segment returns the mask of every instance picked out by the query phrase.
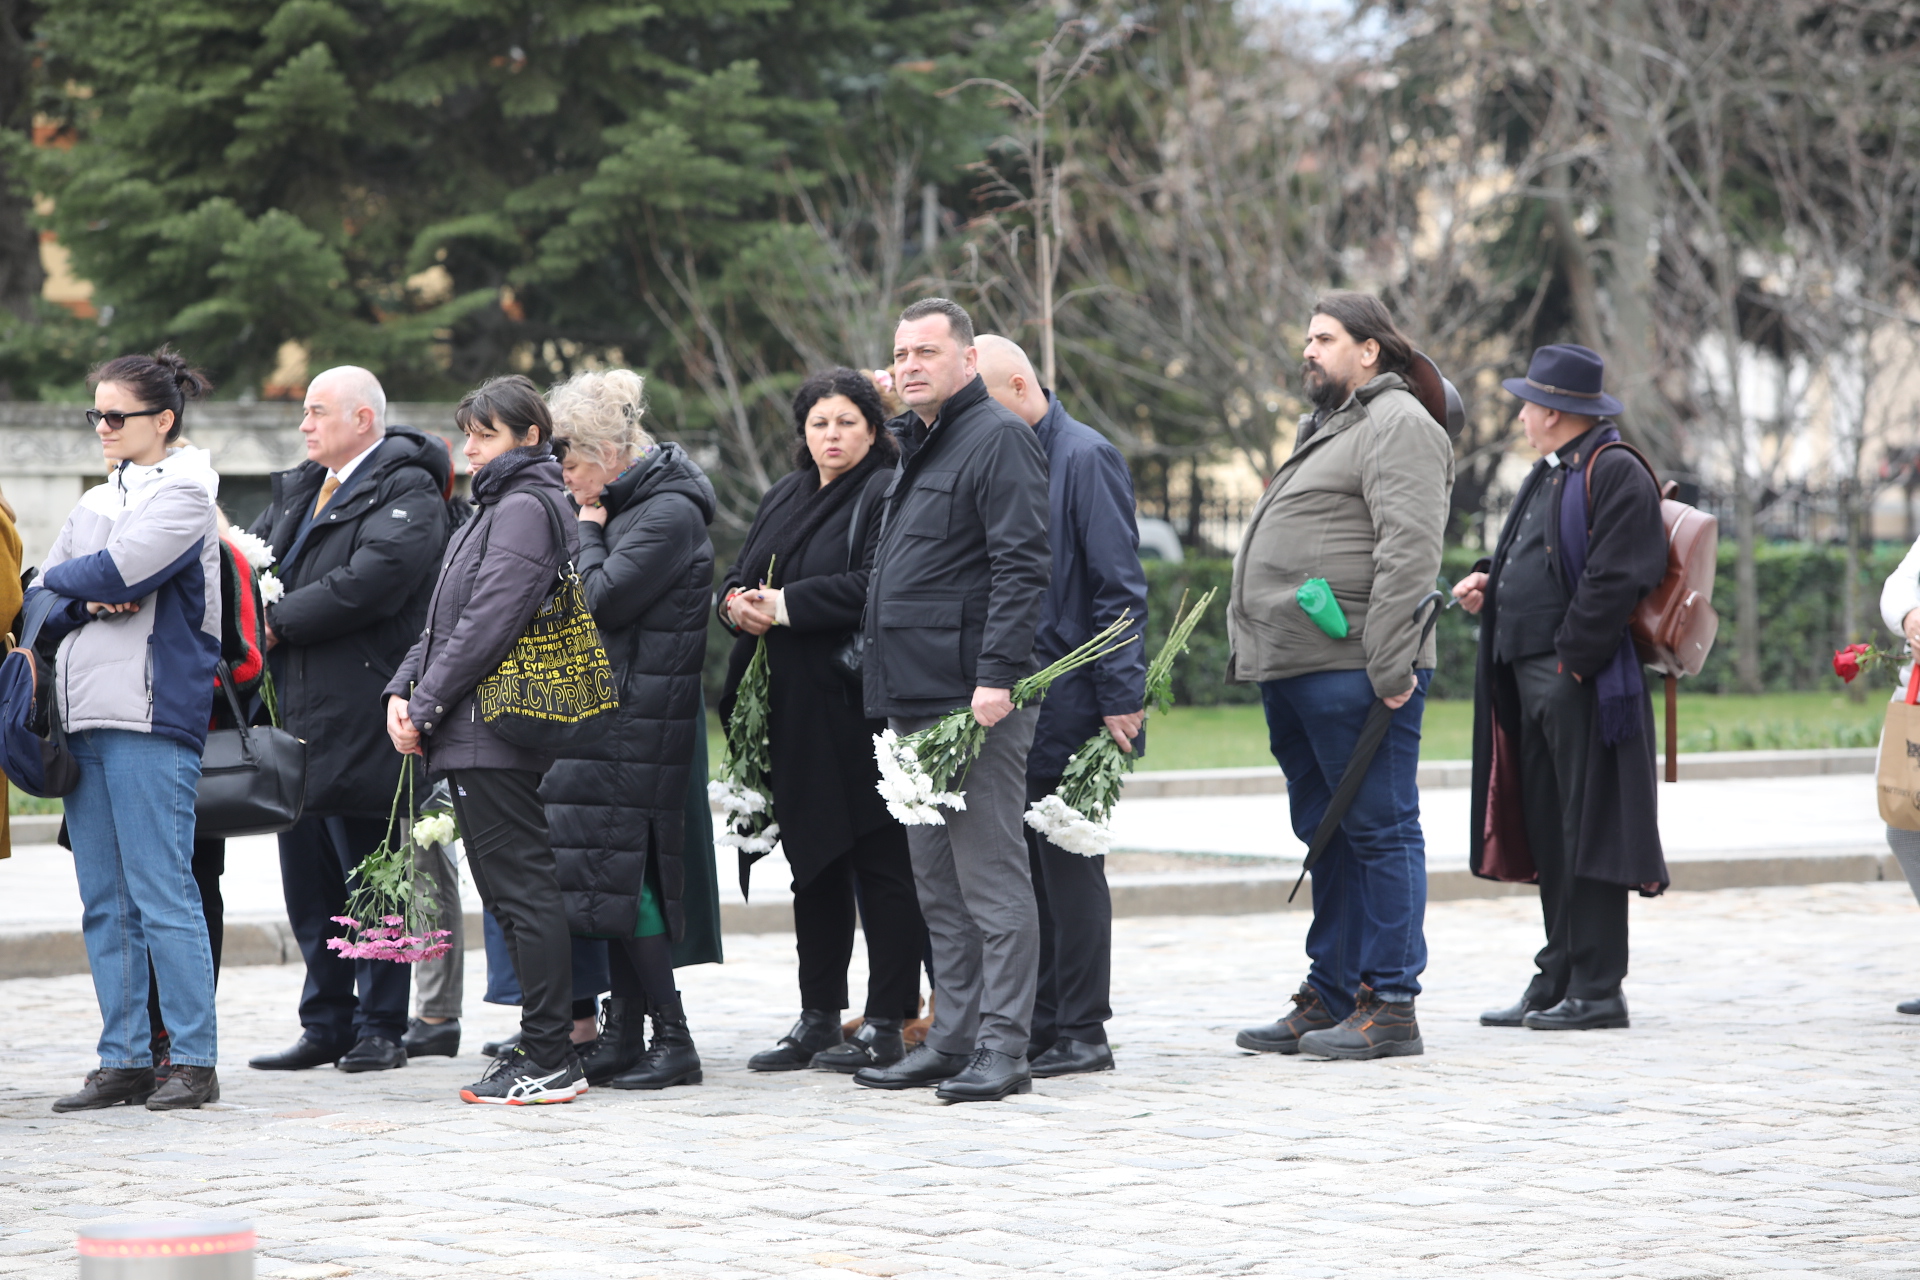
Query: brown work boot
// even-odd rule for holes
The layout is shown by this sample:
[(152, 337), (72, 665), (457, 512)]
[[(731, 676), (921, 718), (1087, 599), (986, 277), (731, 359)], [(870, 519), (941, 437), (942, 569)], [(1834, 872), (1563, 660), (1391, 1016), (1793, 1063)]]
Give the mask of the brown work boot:
[(219, 1101), (220, 1093), (216, 1069), (210, 1066), (175, 1064), (166, 1082), (158, 1088), (146, 1102), (146, 1109), (156, 1111), (183, 1109), (197, 1109), (205, 1104)]
[(58, 1099), (52, 1105), (52, 1110), (62, 1113), (85, 1110), (104, 1109), (123, 1104), (137, 1106), (146, 1102), (156, 1089), (154, 1069), (150, 1067), (130, 1068), (98, 1068), (88, 1074), (81, 1090)]
[(934, 1020), (933, 995), (931, 991), (926, 997), (920, 1000), (920, 1006), (923, 1011), (923, 1016), (908, 1020), (904, 1024), (902, 1030), (903, 1043), (909, 1050), (923, 1044)]
[(1337, 1027), (1309, 1032), (1299, 1039), (1299, 1052), (1322, 1057), (1356, 1060), (1384, 1057), (1422, 1055), (1424, 1051), (1412, 1000), (1386, 1001), (1369, 987), (1362, 985), (1357, 995), (1355, 1012)]
[(1291, 998), (1296, 1006), (1293, 1011), (1274, 1023), (1241, 1031), (1236, 1038), (1237, 1047), (1258, 1052), (1272, 1052), (1291, 1055), (1300, 1052), (1300, 1037), (1309, 1032), (1331, 1028), (1337, 1023), (1319, 995), (1309, 984), (1305, 982)]

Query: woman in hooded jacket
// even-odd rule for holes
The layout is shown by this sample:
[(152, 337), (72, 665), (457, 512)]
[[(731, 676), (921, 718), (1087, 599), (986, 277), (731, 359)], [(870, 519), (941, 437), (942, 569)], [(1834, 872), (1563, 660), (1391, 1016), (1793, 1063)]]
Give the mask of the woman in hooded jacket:
[(520, 1040), (495, 1058), (481, 1079), (460, 1092), (467, 1103), (518, 1105), (570, 1102), (588, 1087), (570, 1039), (571, 947), (539, 785), (553, 758), (507, 741), (479, 713), (476, 691), (514, 647), (558, 581), (577, 544), (552, 446), (553, 424), (539, 392), (527, 378), (512, 374), (484, 383), (455, 407), (479, 512), (450, 540), (430, 602), (425, 629), (386, 687), (388, 733), (398, 751), (424, 755), (430, 778), (447, 777), (470, 872), (484, 904), (506, 934), (523, 995)]
[[(700, 688), (714, 560), (707, 530), (717, 504), (707, 477), (677, 444), (655, 442), (643, 428), (643, 380), (627, 369), (579, 374), (548, 393), (567, 486), (579, 505), (577, 569), (618, 683), (621, 705), (606, 735), (555, 764), (542, 785), (570, 927), (575, 935), (609, 938), (610, 985), (600, 1034), (582, 1060), (589, 1084), (648, 1090), (702, 1082), (702, 1069), (674, 977), (673, 945), (687, 937), (687, 855), (710, 857), (706, 843), (688, 838), (686, 801), (693, 755), (706, 750)], [(646, 1044), (644, 1019), (651, 1016), (653, 1039)]]
[[(211, 384), (174, 352), (164, 348), (154, 354), (123, 356), (94, 369), (95, 407), (87, 415), (113, 468), (107, 482), (87, 491), (58, 534), (26, 603), (27, 615), (49, 608), (42, 634), (60, 637), (52, 695), (79, 770), (79, 783), (65, 798), (65, 816), (83, 906), (83, 934), (103, 1020), (99, 1063), (80, 1090), (53, 1103), (60, 1112), (143, 1103), (152, 1110), (191, 1109), (219, 1099), (213, 958), (201, 898), (192, 873), (196, 796), (221, 647), (220, 555), (215, 509), (218, 481), (205, 450), (179, 445), (185, 403), (205, 396)], [(172, 1072), (156, 1086), (147, 1015), (149, 955), (171, 1044)]]

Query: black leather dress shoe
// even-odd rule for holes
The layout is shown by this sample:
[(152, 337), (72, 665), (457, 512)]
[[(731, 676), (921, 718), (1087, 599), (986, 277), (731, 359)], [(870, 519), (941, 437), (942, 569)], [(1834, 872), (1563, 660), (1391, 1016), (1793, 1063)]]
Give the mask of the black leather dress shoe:
[(260, 1055), (248, 1060), (251, 1069), (288, 1071), (308, 1069), (337, 1062), (343, 1057), (345, 1051), (330, 1046), (309, 1034), (289, 1048), (280, 1052)]
[(1483, 1012), (1479, 1017), (1480, 1025), (1495, 1027), (1523, 1027), (1526, 1014), (1551, 1007), (1559, 1002), (1540, 998), (1530, 991), (1522, 995), (1520, 1000), (1508, 1008)]
[(1576, 1030), (1625, 1028), (1629, 1026), (1628, 1010), (1623, 996), (1616, 994), (1607, 998), (1594, 1000), (1569, 997), (1549, 1009), (1530, 1012), (1525, 1015), (1523, 1025), (1529, 1029), (1542, 1030)]
[(938, 1085), (936, 1095), (945, 1102), (999, 1101), (1012, 1094), (1029, 1094), (1032, 1088), (1030, 1067), (1025, 1058), (982, 1047), (976, 1050), (964, 1071)]
[(1895, 1008), (1898, 1013), (1910, 1015), (1920, 1015), (1920, 998), (1898, 1003)]
[(864, 1087), (889, 1090), (899, 1090), (931, 1086), (959, 1075), (970, 1063), (967, 1055), (944, 1053), (922, 1043), (892, 1067), (866, 1067), (855, 1072), (853, 1078), (855, 1083)]
[(451, 1019), (435, 1024), (430, 1024), (416, 1017), (410, 1022), (401, 1042), (408, 1058), (428, 1056), (458, 1056), (461, 1032), (459, 1019)]
[(401, 1043), (376, 1036), (367, 1036), (358, 1041), (352, 1049), (335, 1063), (338, 1070), (351, 1073), (358, 1073), (396, 1069), (405, 1066), (409, 1055)]
[(758, 1072), (773, 1072), (803, 1070), (811, 1065), (816, 1055), (842, 1043), (844, 1038), (838, 1010), (804, 1009), (791, 1030), (774, 1048), (752, 1056), (748, 1062), (748, 1069)]
[(906, 1053), (903, 1037), (903, 1020), (868, 1017), (854, 1034), (839, 1044), (814, 1054), (810, 1065), (815, 1069), (851, 1074), (867, 1067), (888, 1067), (901, 1061)]
[(1048, 1078), (1072, 1074), (1114, 1070), (1114, 1061), (1109, 1044), (1104, 1042), (1094, 1043), (1062, 1038), (1043, 1054), (1031, 1060), (1030, 1071), (1034, 1078)]
[(517, 1031), (511, 1035), (500, 1040), (484, 1042), (481, 1051), (484, 1056), (491, 1058), (498, 1058), (509, 1052), (518, 1045), (521, 1034)]

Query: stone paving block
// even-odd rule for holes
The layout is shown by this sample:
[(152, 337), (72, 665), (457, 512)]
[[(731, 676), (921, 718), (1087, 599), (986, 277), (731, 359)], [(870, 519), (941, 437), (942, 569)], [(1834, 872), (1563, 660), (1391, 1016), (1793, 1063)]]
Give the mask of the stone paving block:
[[(1267, 1019), (1300, 979), (1303, 913), (1116, 923), (1116, 1073), (1036, 1084), (1036, 1093), (1002, 1106), (943, 1108), (926, 1092), (870, 1095), (822, 1072), (756, 1078), (743, 1063), (784, 1027), (793, 985), (791, 937), (728, 938), (729, 965), (681, 971), (708, 1084), (646, 1097), (597, 1090), (571, 1108), (479, 1110), (451, 1100), (480, 1060), (423, 1060), (378, 1078), (223, 1071), (226, 1102), (203, 1112), (160, 1117), (134, 1109), (57, 1118), (44, 1105), (85, 1071), (97, 1015), (84, 977), (0, 982), (0, 1001), (40, 1039), (0, 1047), (0, 1271), (71, 1278), (74, 1229), (136, 1210), (249, 1216), (262, 1231), (262, 1268), (335, 1267), (354, 1280), (475, 1275), (725, 1277), (894, 1274), (918, 1276), (1311, 1275), (1410, 1277), (1892, 1275), (1915, 1269), (1919, 1022), (1890, 1012), (1920, 969), (1920, 915), (1899, 885), (1682, 893), (1634, 905), (1633, 1029), (1566, 1037), (1476, 1026), (1477, 1009), (1510, 1001), (1538, 944), (1537, 908), (1523, 898), (1435, 904), (1428, 915), (1432, 959), (1419, 1009), (1429, 1054), (1382, 1064), (1331, 1064), (1239, 1054), (1234, 1029)], [(290, 1040), (298, 971), (262, 966), (223, 975), (221, 1035), (230, 1062)], [(509, 1030), (511, 1010), (469, 1008), (473, 1041)]]

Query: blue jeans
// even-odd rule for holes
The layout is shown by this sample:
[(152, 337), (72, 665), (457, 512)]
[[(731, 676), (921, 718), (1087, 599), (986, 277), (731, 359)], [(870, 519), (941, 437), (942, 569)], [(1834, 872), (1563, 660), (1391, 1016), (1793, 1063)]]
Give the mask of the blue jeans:
[[(1314, 915), (1305, 944), (1311, 962), (1308, 981), (1334, 1016), (1343, 1019), (1352, 1011), (1362, 983), (1388, 999), (1409, 999), (1418, 994), (1427, 956), (1423, 927), (1426, 896), (1426, 868), (1416, 775), (1424, 700), (1432, 671), (1420, 671), (1414, 696), (1392, 715), (1388, 731), (1345, 818), (1311, 877)], [(1343, 775), (1374, 694), (1365, 671), (1335, 671), (1261, 682), (1272, 753), (1287, 777), (1292, 824), (1301, 842), (1310, 842)]]
[(158, 980), (163, 1021), (172, 1038), (173, 1063), (214, 1067), (217, 1055), (213, 960), (201, 898), (191, 870), (197, 785), (202, 764), (198, 751), (167, 737), (139, 732), (96, 728), (71, 735), (69, 745), (80, 766), (80, 783), (65, 800), (65, 813), (83, 907), (83, 934), (104, 1025), (98, 1047), (102, 1067), (132, 1068), (152, 1065), (148, 1015), (148, 957)]

